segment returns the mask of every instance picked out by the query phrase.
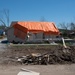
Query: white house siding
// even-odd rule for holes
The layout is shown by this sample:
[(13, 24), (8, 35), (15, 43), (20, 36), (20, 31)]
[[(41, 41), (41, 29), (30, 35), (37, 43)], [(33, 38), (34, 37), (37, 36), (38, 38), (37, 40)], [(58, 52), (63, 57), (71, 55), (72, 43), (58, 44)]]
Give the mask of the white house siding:
[(45, 35), (45, 40), (48, 40), (49, 42), (50, 43), (54, 41), (56, 37), (56, 35)]
[(35, 39), (35, 34), (31, 33), (33, 32), (28, 32), (27, 35), (27, 41), (31, 41)]
[(43, 32), (39, 32), (41, 33), (37, 33), (36, 38), (37, 39), (43, 39)]
[(34, 34), (36, 33), (29, 32), (27, 35), (28, 35), (28, 40), (26, 41), (35, 41), (33, 42), (40, 40), (44, 39), (43, 38), (43, 33), (42, 32), (38, 33)]
[(52, 39), (56, 38), (56, 35), (52, 35), (51, 34), (47, 35), (44, 36), (46, 40), (47, 39), (54, 38)]
[(9, 42), (12, 42), (14, 39), (14, 29), (12, 27), (8, 29), (7, 32), (7, 38)]
[[(25, 43), (26, 41), (33, 41), (33, 42), (45, 40), (44, 39), (48, 39), (48, 40), (54, 39), (56, 37), (55, 35), (45, 35), (43, 36), (43, 32), (37, 33), (35, 35), (34, 33), (30, 32), (27, 33), (27, 36), (25, 37), (25, 39), (21, 39), (21, 38), (17, 37), (14, 35), (14, 28), (12, 27), (8, 29), (8, 31), (7, 31), (7, 38), (9, 42), (12, 42), (15, 41), (15, 42), (19, 42), (19, 43)], [(44, 37), (44, 38), (43, 38)]]

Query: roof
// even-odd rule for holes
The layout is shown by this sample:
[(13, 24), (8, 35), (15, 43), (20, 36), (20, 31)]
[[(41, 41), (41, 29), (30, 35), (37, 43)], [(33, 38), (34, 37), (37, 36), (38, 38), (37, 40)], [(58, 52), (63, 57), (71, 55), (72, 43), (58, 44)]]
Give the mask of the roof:
[(42, 32), (50, 34), (59, 34), (59, 30), (58, 30), (53, 22), (13, 22), (11, 25), (15, 28), (16, 28), (24, 32), (29, 32), (27, 31), (35, 33)]

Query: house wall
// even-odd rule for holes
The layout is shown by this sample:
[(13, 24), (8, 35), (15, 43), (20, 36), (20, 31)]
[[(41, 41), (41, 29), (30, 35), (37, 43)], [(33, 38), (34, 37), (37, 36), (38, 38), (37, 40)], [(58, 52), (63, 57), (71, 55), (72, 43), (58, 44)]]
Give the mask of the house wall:
[(29, 37), (27, 41), (34, 41), (34, 42), (38, 41), (47, 40), (48, 38), (49, 42), (51, 40), (55, 40), (56, 36), (57, 35), (50, 35), (52, 34), (46, 35), (42, 32), (34, 34), (35, 33), (29, 32), (28, 36), (29, 34)]
[(56, 38), (56, 35), (54, 35), (48, 34), (50, 35), (45, 35), (45, 39)]
[(26, 35), (28, 35), (28, 40), (26, 41), (35, 41), (33, 42), (43, 39), (43, 33), (42, 32), (38, 33), (35, 34), (35, 33), (30, 32)]
[[(23, 43), (27, 40), (25, 39), (20, 39), (20, 38), (15, 36), (14, 33), (14, 28), (12, 27), (8, 29), (7, 34), (7, 38), (9, 42), (13, 42), (13, 41), (22, 43), (23, 41)], [(26, 38), (26, 37), (25, 36), (25, 38)]]
[(14, 28), (12, 27), (8, 29), (7, 34), (7, 38), (9, 42), (14, 42), (12, 41), (18, 42), (22, 42), (23, 43), (27, 41), (29, 42), (30, 41), (34, 41), (35, 43), (35, 41), (43, 39), (43, 33), (42, 32), (40, 33), (35, 34), (31, 32), (27, 33), (27, 37), (26, 35), (25, 39), (21, 39), (21, 38), (15, 36), (14, 33)]
[(12, 27), (8, 29), (7, 32), (7, 38), (9, 42), (12, 42), (14, 38), (14, 29)]
[(7, 34), (7, 38), (9, 42), (13, 42), (13, 41), (21, 43), (25, 43), (26, 41), (30, 42), (29, 41), (37, 42), (35, 41), (42, 41), (44, 39), (50, 39), (48, 40), (53, 39), (57, 36), (51, 35), (43, 35), (43, 32), (37, 33), (35, 34), (31, 32), (28, 32), (26, 36), (25, 34), (25, 39), (22, 39), (14, 35), (14, 28), (12, 27), (8, 29)]

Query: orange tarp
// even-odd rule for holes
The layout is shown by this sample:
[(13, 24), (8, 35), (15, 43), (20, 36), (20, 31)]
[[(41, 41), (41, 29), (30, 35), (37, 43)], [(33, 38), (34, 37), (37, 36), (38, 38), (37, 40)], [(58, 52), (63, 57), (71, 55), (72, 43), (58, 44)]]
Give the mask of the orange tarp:
[(22, 39), (25, 39), (25, 37), (27, 33), (27, 32), (31, 32), (35, 33), (44, 32), (45, 35), (50, 35), (48, 34), (57, 35), (59, 34), (59, 31), (56, 27), (54, 23), (50, 22), (14, 22), (10, 25), (14, 27), (14, 34), (17, 38), (18, 37)]
[(17, 38), (18, 37), (22, 39), (25, 39), (26, 33), (18, 29), (14, 28), (14, 34)]
[(24, 32), (26, 32), (30, 31), (34, 33), (43, 32), (48, 34), (52, 34), (57, 35), (59, 34), (59, 31), (56, 27), (54, 23), (50, 22), (15, 22), (13, 25), (13, 27), (19, 29)]

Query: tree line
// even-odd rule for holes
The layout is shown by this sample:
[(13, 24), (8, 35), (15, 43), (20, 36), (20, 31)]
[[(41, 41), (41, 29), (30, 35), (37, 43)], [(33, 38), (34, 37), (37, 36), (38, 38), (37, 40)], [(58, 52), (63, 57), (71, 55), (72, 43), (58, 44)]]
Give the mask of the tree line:
[(59, 25), (61, 29), (70, 30), (75, 30), (75, 23), (73, 22), (69, 22), (71, 23), (60, 23)]

